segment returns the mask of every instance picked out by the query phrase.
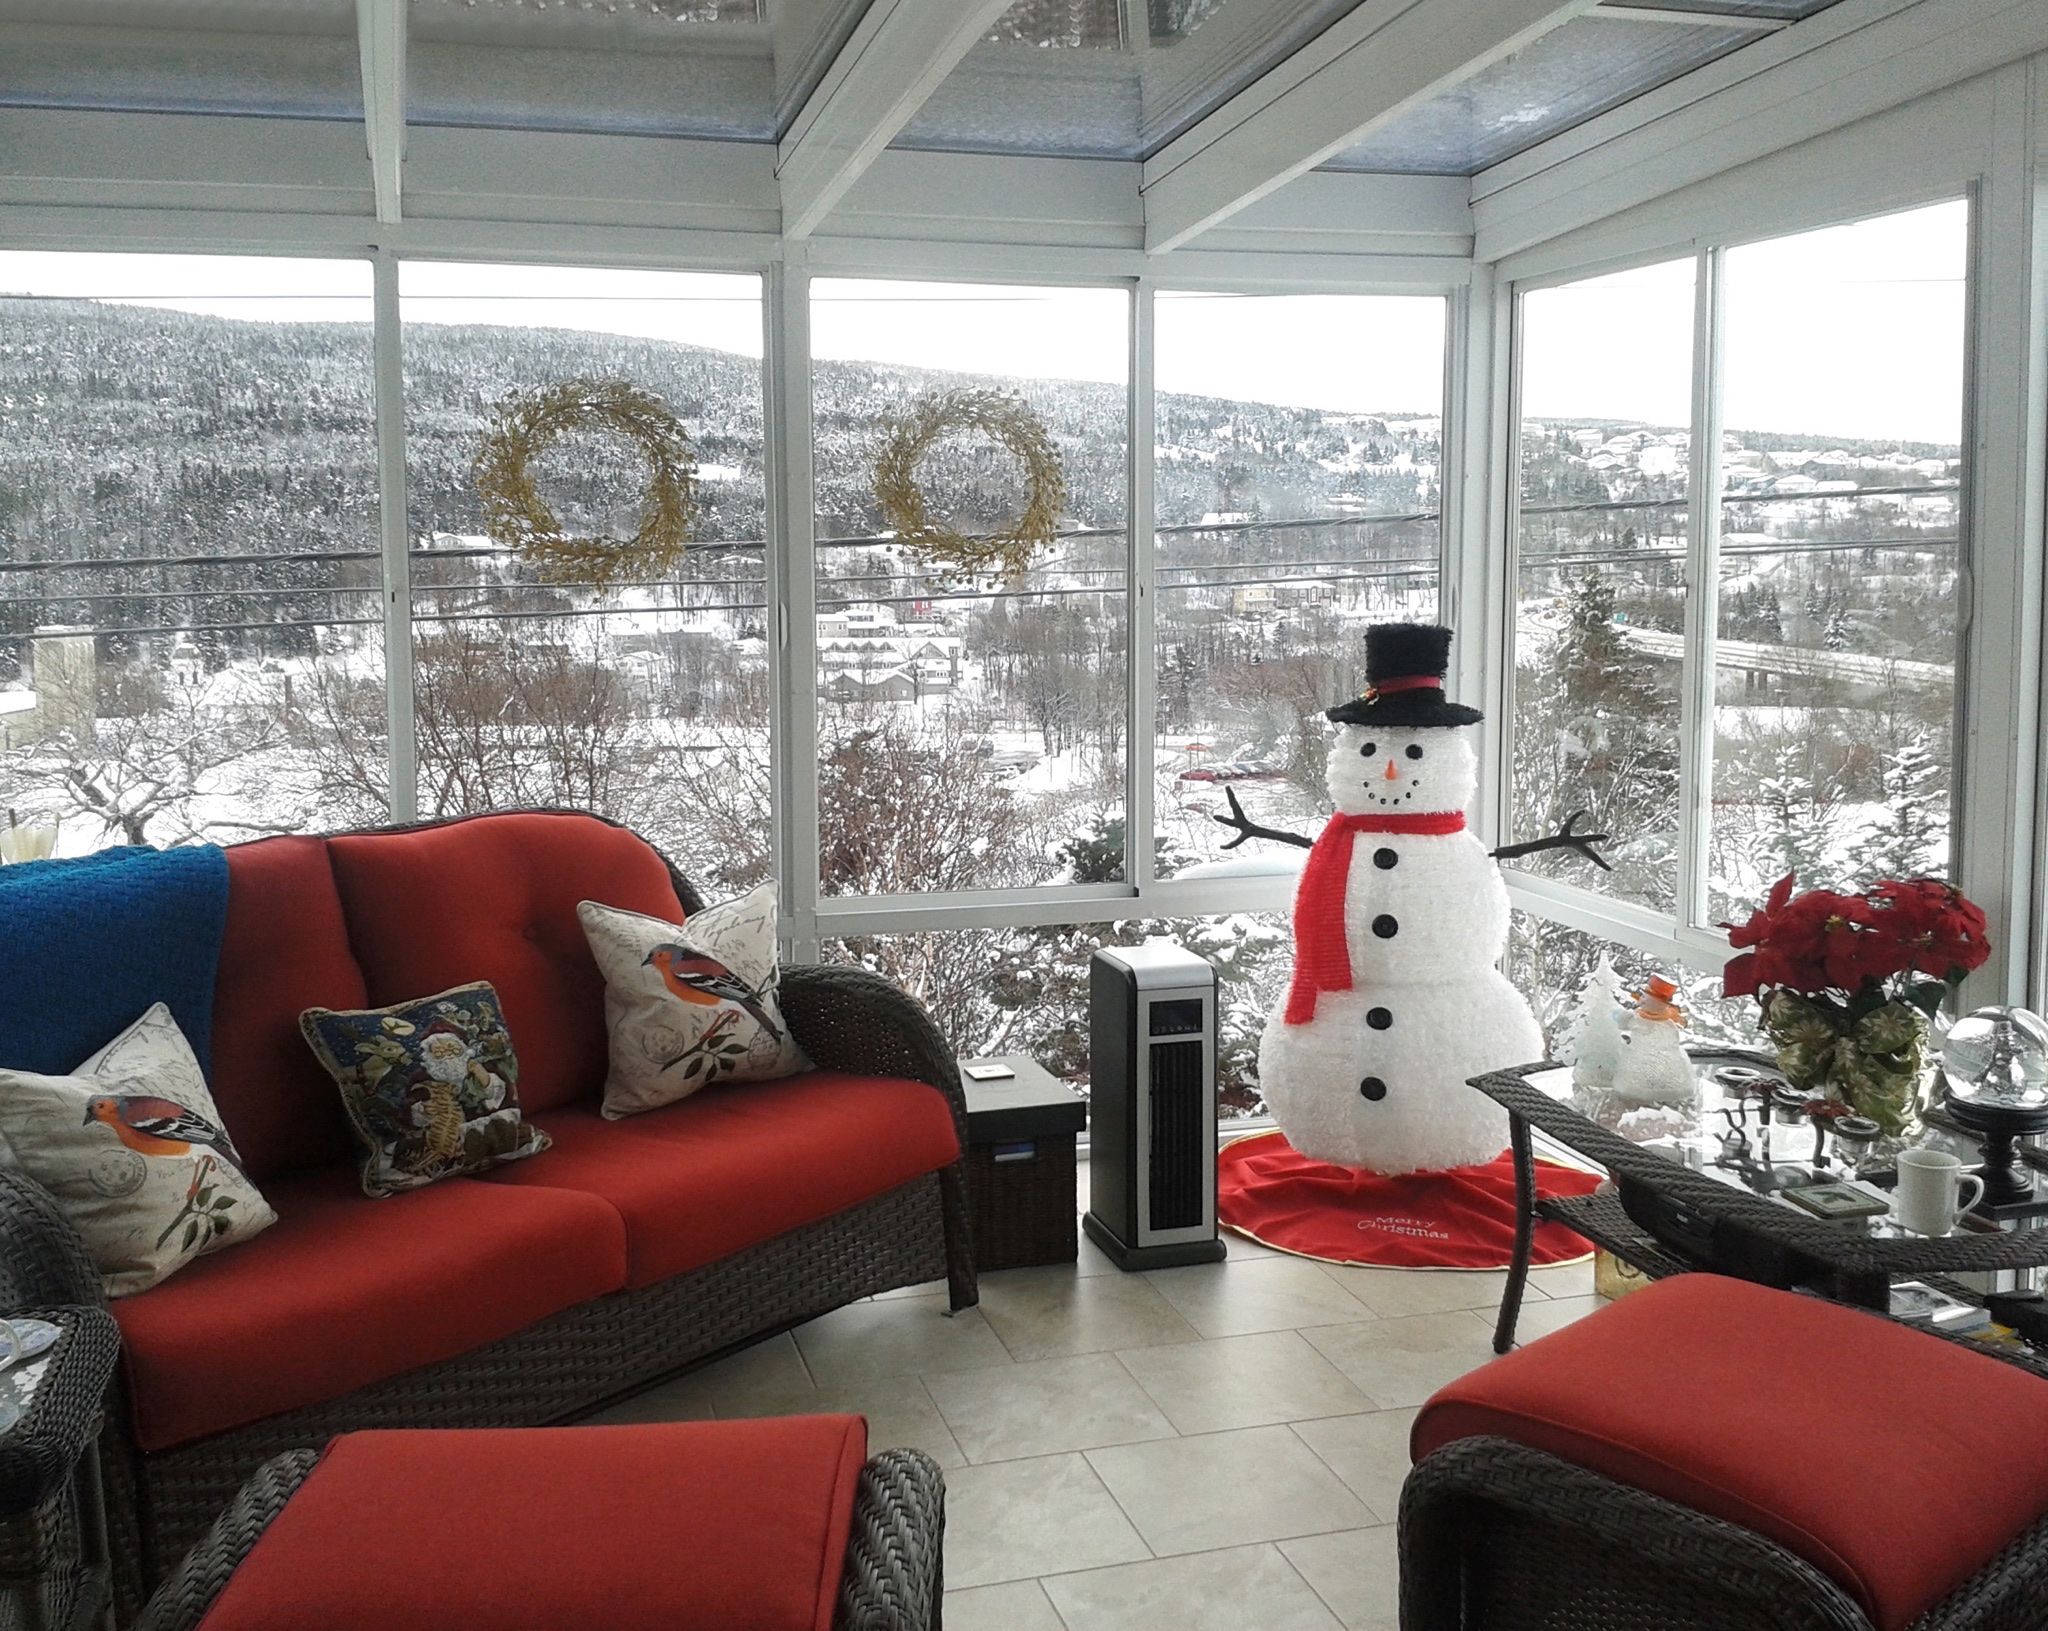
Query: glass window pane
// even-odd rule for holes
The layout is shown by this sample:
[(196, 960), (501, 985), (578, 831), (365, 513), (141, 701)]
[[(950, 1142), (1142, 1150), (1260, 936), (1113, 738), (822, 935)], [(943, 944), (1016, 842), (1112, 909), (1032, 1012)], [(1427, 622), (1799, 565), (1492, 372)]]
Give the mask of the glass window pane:
[(1688, 1014), (1688, 1040), (1755, 1047), (1759, 1040), (1755, 1004), (1747, 999), (1731, 1000), (1721, 996), (1721, 973), (1659, 959), (1519, 909), (1512, 911), (1503, 971), (1530, 1002), (1544, 1031), (1548, 1054), (1555, 1059), (1570, 1056), (1570, 1016), (1587, 979), (1604, 955), (1620, 976), (1623, 991), (1641, 993), (1652, 974), (1661, 974), (1681, 987), (1679, 1001)]
[[(420, 807), (428, 816), (532, 805), (588, 808), (634, 826), (714, 894), (754, 884), (771, 872), (759, 279), (745, 276), (407, 262), (401, 273)], [(574, 378), (620, 379), (656, 394), (682, 422), (698, 461), (692, 545), (677, 569), (612, 585), (548, 582), (531, 562), (486, 537), (472, 469), (498, 404), (511, 393)], [(539, 491), (571, 535), (628, 538), (637, 527), (647, 472), (635, 447), (612, 434), (568, 431), (533, 461)]]
[[(895, 894), (1122, 879), (1127, 647), (1127, 295), (1124, 291), (819, 279), (813, 286), (821, 886), (826, 894)], [(1038, 416), (1057, 452), (1066, 487), (1056, 538), (1016, 579), (952, 574), (896, 541), (876, 497), (876, 460), (908, 409), (929, 394), (991, 391)], [(975, 537), (1012, 524), (1025, 504), (1029, 482), (1019, 457), (984, 432), (941, 434), (914, 466), (930, 519)]]
[(377, 820), (385, 813), (385, 731), (370, 340), (370, 271), (366, 262), (106, 254), (0, 253), (0, 477), (0, 807), (27, 819), (59, 818), (63, 853), (122, 843), (214, 842)]
[(1858, 887), (1886, 876), (1947, 875), (1954, 754), (1968, 207), (1961, 201), (1729, 249), (1726, 254), (1722, 497), (1709, 920), (1742, 915), (1788, 870), (1815, 887)]
[(1256, 0), (1153, 0), (1147, 5), (1120, 5), (1117, 0), (1017, 0), (912, 116), (895, 145), (928, 149), (1140, 159), (1148, 157), (1357, 6), (1360, 0), (1292, 0), (1286, 5), (1259, 4)]
[(1569, 851), (1541, 853), (1514, 864), (1649, 907), (1673, 907), (1679, 824), (1679, 677), (1683, 627), (1694, 268), (1689, 259), (1527, 292), (1521, 299), (1519, 474), (1511, 830), (1517, 842), (1553, 835), (1572, 812), (1588, 812), (1582, 829), (1611, 834), (1603, 849), (1614, 871), (1602, 872)]
[(920, 998), (960, 1057), (1018, 1053), (1032, 1058), (1085, 1095), (1089, 1089), (1089, 962), (1102, 945), (1134, 945), (1161, 935), (1210, 960), (1218, 974), (1218, 1111), (1220, 1120), (1241, 1120), (1266, 1113), (1257, 1075), (1258, 1041), (1270, 1011), (1283, 999), (1292, 968), (1292, 936), (1285, 914), (1241, 913), (1218, 917), (1029, 928), (991, 928), (829, 938), (821, 946), (824, 960), (853, 962), (869, 968)]
[(1472, 175), (1767, 35), (1744, 28), (1603, 17), (1596, 11), (1570, 19), (1451, 88), (1423, 99), (1326, 163), (1324, 168), (1352, 171)]
[(1445, 304), (1439, 297), (1161, 294), (1156, 298), (1156, 868), (1161, 877), (1298, 871), (1302, 851), (1259, 841), (1225, 853), (1231, 833), (1214, 822), (1231, 790), (1260, 824), (1313, 835), (1327, 817), (1325, 709), (1360, 692), (1364, 628), (1369, 622), (1436, 617), (1441, 539), (1440, 473)]

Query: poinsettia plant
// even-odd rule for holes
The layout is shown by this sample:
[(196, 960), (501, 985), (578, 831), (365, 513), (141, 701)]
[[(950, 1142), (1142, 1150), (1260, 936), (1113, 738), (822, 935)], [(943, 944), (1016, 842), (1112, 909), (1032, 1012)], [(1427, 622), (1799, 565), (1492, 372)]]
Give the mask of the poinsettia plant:
[(1885, 880), (1856, 895), (1815, 889), (1795, 893), (1796, 876), (1788, 874), (1773, 887), (1762, 909), (1741, 925), (1724, 924), (1737, 955), (1724, 968), (1724, 995), (1756, 997), (1764, 1029), (1777, 1046), (1779, 1064), (1794, 1087), (1842, 1101), (1878, 1121), (1887, 1134), (1903, 1133), (1915, 1101), (1928, 1022), (1957, 983), (1986, 960), (1990, 951), (1984, 913), (1949, 883), (1937, 879)]

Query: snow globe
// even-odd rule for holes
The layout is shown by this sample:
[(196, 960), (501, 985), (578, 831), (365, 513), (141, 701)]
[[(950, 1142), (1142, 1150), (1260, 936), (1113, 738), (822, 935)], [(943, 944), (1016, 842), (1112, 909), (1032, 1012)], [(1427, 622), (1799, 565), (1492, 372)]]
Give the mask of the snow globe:
[(1995, 1005), (1978, 1009), (1952, 1026), (1942, 1048), (1940, 1070), (1946, 1089), (1946, 1108), (1955, 1121), (1984, 1139), (1984, 1203), (1994, 1205), (2031, 1200), (2034, 1193), (2034, 1176), (2016, 1163), (2018, 1139), (2048, 1130), (2048, 1021), (2026, 1009)]

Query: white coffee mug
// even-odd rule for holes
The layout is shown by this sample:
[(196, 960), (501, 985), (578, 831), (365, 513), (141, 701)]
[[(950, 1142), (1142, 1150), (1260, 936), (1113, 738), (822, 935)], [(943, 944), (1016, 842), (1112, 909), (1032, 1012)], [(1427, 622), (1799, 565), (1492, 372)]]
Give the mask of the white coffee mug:
[(1983, 1178), (1964, 1172), (1961, 1161), (1953, 1155), (1932, 1149), (1915, 1148), (1902, 1151), (1897, 1159), (1897, 1177), (1893, 1210), (1899, 1222), (1909, 1230), (1931, 1236), (1948, 1236), (1960, 1216), (1982, 1200)]

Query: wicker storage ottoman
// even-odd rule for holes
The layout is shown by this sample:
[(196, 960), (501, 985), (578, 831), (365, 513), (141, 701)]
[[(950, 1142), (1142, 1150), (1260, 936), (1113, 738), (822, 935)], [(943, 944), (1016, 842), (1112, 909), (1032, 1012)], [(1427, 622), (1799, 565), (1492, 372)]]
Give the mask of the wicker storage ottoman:
[(1006, 1056), (965, 1062), (969, 1065), (1001, 1065), (1015, 1073), (1007, 1079), (982, 1083), (964, 1076), (968, 1133), (967, 1170), (976, 1266), (983, 1271), (1075, 1261), (1078, 1253), (1076, 1159), (1076, 1138), (1086, 1125), (1086, 1106), (1078, 1096), (1030, 1059)]

